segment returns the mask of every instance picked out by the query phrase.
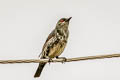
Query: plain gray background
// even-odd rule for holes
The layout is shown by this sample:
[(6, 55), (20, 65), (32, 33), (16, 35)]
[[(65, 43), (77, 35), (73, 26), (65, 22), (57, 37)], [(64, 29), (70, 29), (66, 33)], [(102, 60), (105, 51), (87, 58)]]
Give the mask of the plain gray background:
[[(77, 57), (97, 55), (116, 53), (120, 53), (120, 4), (119, 6), (120, 1), (118, 0), (0, 0), (0, 58), (1, 60), (10, 59), (37, 59), (39, 54), (41, 51), (43, 45), (48, 35), (55, 27), (56, 23), (60, 18), (65, 17), (73, 17), (70, 22), (69, 28), (70, 32), (70, 34), (68, 44), (64, 52), (61, 56), (70, 57)], [(120, 80), (120, 58), (115, 58), (113, 59), (96, 60), (84, 61), (72, 62), (63, 64), (59, 63), (55, 63), (46, 65), (42, 73), (41, 77), (36, 79), (33, 77), (38, 65), (37, 63), (21, 64), (0, 64), (0, 80)]]

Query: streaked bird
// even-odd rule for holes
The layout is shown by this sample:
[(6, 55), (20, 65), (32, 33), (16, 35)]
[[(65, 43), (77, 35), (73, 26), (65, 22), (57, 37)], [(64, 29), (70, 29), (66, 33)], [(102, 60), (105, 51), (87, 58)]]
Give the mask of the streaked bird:
[[(69, 22), (72, 17), (68, 18), (61, 18), (57, 23), (55, 28), (49, 35), (43, 47), (42, 51), (40, 55), (40, 59), (50, 58), (49, 59), (55, 58), (59, 58), (59, 57), (64, 50), (66, 46), (68, 40), (69, 32), (68, 28), (69, 24)], [(39, 65), (35, 74), (34, 77), (39, 77), (43, 69), (46, 64), (47, 63), (39, 63)]]

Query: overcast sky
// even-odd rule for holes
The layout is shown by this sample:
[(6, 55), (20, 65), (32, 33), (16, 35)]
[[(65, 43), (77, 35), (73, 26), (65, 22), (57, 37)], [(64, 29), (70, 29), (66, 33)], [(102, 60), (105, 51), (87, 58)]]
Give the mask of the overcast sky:
[[(69, 32), (70, 30), (69, 40), (67, 46), (65, 50), (61, 56), (70, 57), (77, 57), (97, 55), (116, 53), (120, 53), (120, 1), (118, 0), (0, 0), (0, 58), (1, 60), (10, 59), (14, 60), (15, 59), (37, 59), (39, 54), (46, 39), (49, 34), (55, 27), (56, 23), (60, 18), (65, 17), (72, 17), (72, 18), (69, 25)], [(0, 64), (0, 80), (120, 80), (120, 58), (116, 58), (112, 59), (108, 59), (84, 61), (72, 62), (63, 64), (59, 63), (54, 63), (46, 65), (42, 73), (40, 78), (36, 78), (36, 79), (33, 77), (38, 65), (37, 63), (19, 64)]]

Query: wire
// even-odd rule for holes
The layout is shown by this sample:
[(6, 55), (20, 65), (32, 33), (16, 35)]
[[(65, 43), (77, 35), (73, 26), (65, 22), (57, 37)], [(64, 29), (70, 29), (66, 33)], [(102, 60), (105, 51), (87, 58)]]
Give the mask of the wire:
[[(89, 60), (100, 59), (109, 58), (120, 57), (120, 54), (106, 54), (108, 55), (103, 55), (89, 56), (82, 57), (70, 58), (66, 58), (66, 59), (65, 63), (66, 62), (78, 61)], [(45, 63), (49, 62), (49, 59), (25, 59), (21, 60), (0, 60), (0, 64), (7, 64), (20, 63)], [(63, 59), (52, 59), (52, 62), (62, 62), (65, 60)]]

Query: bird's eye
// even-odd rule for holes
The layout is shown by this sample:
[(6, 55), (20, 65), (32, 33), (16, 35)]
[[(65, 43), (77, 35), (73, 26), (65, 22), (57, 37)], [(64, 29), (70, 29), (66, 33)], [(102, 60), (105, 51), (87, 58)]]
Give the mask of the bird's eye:
[(61, 18), (60, 22), (64, 22), (63, 18), (62, 20)]

